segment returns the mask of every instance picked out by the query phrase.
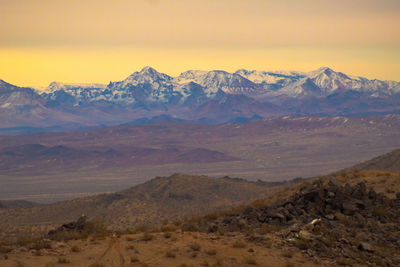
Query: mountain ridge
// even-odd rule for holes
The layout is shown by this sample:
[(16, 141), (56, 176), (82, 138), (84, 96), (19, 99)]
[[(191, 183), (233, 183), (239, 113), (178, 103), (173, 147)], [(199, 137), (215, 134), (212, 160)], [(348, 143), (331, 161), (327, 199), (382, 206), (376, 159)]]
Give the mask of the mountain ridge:
[(165, 114), (179, 119), (212, 123), (223, 123), (237, 118), (268, 117), (287, 115), (346, 116), (364, 116), (394, 114), (400, 113), (400, 82), (391, 81), (369, 80), (365, 78), (350, 76), (325, 67), (306, 73), (291, 71), (286, 72), (280, 71), (274, 72), (247, 70), (241, 69), (232, 73), (221, 70), (205, 71), (192, 70), (186, 71), (175, 77), (160, 72), (148, 66), (133, 73), (121, 81), (111, 82), (107, 85), (97, 84), (72, 84), (52, 82), (44, 92), (28, 88), (18, 87), (4, 82), (0, 82), (0, 111), (4, 114), (0, 118), (1, 128), (24, 127), (57, 127), (66, 130), (104, 125), (116, 125), (139, 119), (149, 118)]

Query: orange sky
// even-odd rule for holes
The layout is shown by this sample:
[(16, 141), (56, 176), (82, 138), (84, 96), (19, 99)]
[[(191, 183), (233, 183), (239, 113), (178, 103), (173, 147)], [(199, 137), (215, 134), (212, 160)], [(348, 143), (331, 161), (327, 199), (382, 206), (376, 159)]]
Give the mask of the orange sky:
[(174, 75), (188, 69), (221, 69), (233, 71), (239, 68), (272, 70), (277, 69), (287, 69), (307, 71), (323, 66), (329, 66), (339, 71), (371, 78), (400, 80), (400, 0), (337, 0), (333, 1), (319, 0), (163, 0), (17, 0), (0, 0), (0, 79), (23, 86), (45, 86), (54, 80), (69, 82), (96, 82), (107, 83), (111, 80), (120, 80), (146, 65), (150, 65), (163, 72)]

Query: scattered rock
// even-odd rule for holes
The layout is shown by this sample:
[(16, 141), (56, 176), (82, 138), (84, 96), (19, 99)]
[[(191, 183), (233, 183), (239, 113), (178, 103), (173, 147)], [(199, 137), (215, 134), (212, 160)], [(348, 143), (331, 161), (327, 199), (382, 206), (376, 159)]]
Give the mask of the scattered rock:
[[(367, 265), (366, 256), (360, 256), (360, 252), (369, 253), (373, 252), (377, 259), (373, 262), (383, 262), (387, 258), (393, 262), (397, 262), (394, 258), (400, 255), (384, 253), (378, 254), (374, 247), (386, 246), (388, 251), (400, 251), (400, 242), (398, 236), (394, 236), (393, 233), (400, 233), (400, 193), (396, 194), (396, 199), (390, 199), (383, 194), (377, 194), (373, 189), (367, 190), (366, 184), (362, 182), (352, 186), (348, 184), (342, 187), (336, 179), (331, 178), (326, 182), (318, 181), (304, 187), (296, 194), (286, 201), (279, 202), (272, 206), (248, 207), (240, 214), (229, 214), (213, 222), (223, 231), (242, 231), (248, 229), (254, 230), (260, 227), (275, 229), (277, 235), (283, 238), (280, 246), (276, 240), (273, 245), (278, 247), (287, 246), (295, 246), (308, 255), (318, 261), (322, 258), (333, 260), (346, 259), (344, 262), (358, 263), (362, 265)], [(254, 242), (261, 242), (253, 237), (247, 241)]]
[(374, 252), (376, 250), (374, 250), (372, 245), (368, 243), (364, 242), (361, 242), (358, 247), (359, 250), (370, 252)]
[(65, 224), (54, 230), (52, 230), (48, 232), (48, 236), (50, 237), (57, 234), (58, 233), (65, 232), (69, 232), (73, 231), (78, 232), (82, 232), (86, 229), (87, 225), (87, 217), (84, 215), (80, 216), (77, 221), (72, 222)]
[(307, 231), (303, 230), (301, 230), (298, 235), (300, 236), (298, 237), (304, 240), (309, 240), (313, 239), (313, 235)]
[(331, 214), (327, 214), (326, 216), (325, 214), (325, 218), (327, 218), (329, 220), (334, 220), (335, 219), (335, 215)]

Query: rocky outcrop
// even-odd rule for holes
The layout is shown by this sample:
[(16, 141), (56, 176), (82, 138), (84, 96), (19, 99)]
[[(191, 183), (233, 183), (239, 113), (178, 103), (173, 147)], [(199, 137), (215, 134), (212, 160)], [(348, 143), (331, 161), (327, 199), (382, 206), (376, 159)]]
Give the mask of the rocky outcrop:
[(255, 207), (249, 206), (240, 213), (226, 215), (217, 219), (207, 227), (203, 224), (198, 227), (209, 232), (222, 231), (239, 231), (251, 229), (253, 231), (264, 228), (274, 229), (281, 240), (280, 246), (284, 245), (299, 249), (304, 253), (318, 260), (322, 258), (333, 261), (336, 263), (351, 264), (355, 263), (371, 265), (390, 266), (400, 264), (400, 193), (396, 194), (396, 199), (390, 199), (383, 194), (367, 188), (364, 182), (351, 186), (347, 184), (343, 186), (333, 178), (328, 181), (317, 180), (313, 183), (302, 188), (288, 200), (269, 206)]
[(64, 232), (82, 232), (86, 230), (87, 228), (87, 217), (84, 215), (83, 215), (76, 220), (78, 221), (74, 221), (69, 223), (64, 224), (56, 229), (48, 232), (48, 236), (51, 237)]

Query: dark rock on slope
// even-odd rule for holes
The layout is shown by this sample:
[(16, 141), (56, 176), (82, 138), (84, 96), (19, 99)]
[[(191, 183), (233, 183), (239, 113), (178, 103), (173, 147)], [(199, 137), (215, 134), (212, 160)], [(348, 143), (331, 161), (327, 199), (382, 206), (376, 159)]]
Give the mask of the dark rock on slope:
[(302, 188), (299, 192), (289, 199), (271, 206), (254, 207), (250, 206), (239, 213), (234, 213), (218, 218), (211, 224), (200, 224), (198, 228), (208, 232), (221, 231), (242, 231), (246, 229), (259, 229), (271, 227), (275, 229), (281, 229), (278, 234), (281, 238), (283, 244), (298, 248), (310, 256), (352, 263), (388, 266), (400, 264), (400, 193), (396, 194), (396, 199), (390, 199), (381, 193), (377, 193), (372, 189), (368, 190), (363, 181), (353, 186), (348, 185), (342, 186), (332, 177), (329, 182), (320, 180)]

